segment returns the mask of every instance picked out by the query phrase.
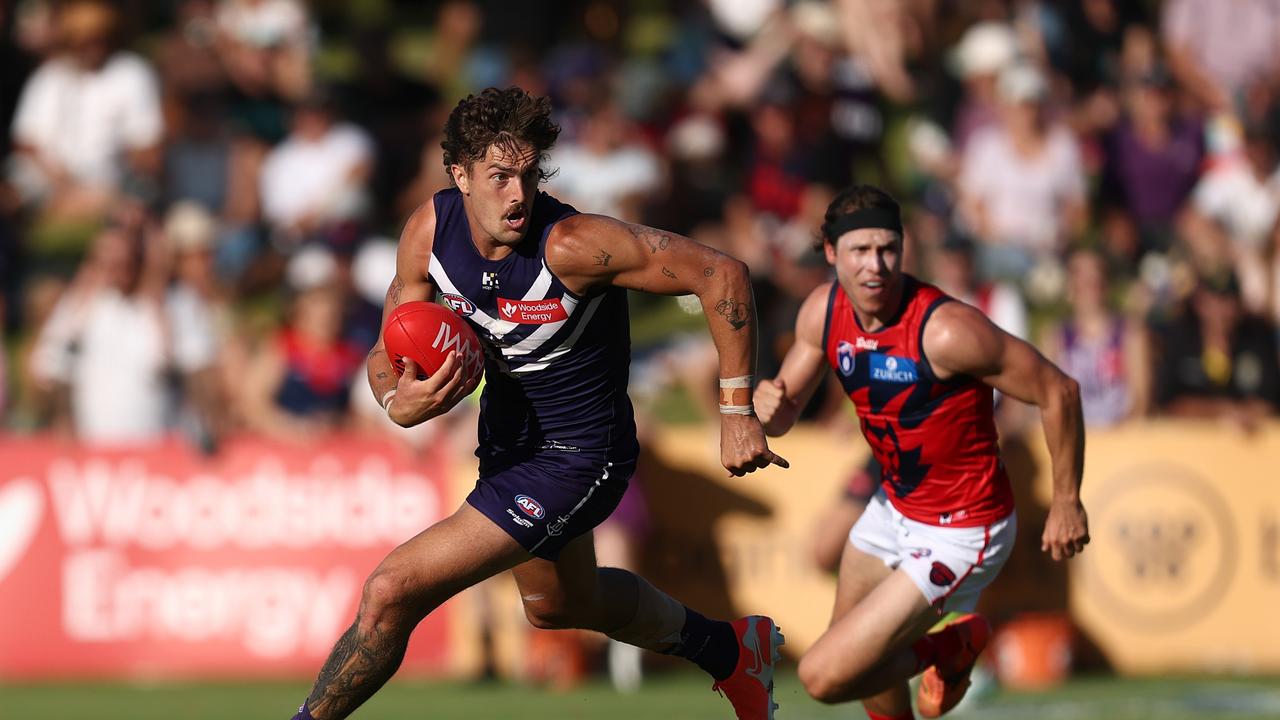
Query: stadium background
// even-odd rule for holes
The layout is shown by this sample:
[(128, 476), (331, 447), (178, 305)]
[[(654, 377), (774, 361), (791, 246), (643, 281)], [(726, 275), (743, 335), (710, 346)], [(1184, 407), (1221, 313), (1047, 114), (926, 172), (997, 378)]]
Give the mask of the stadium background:
[[(1267, 718), (1280, 715), (1280, 626), (1269, 619), (1280, 602), (1280, 425), (1276, 342), (1280, 6), (1266, 0), (1215, 2), (852, 0), (815, 1), (449, 2), (246, 0), (0, 2), (0, 107), (5, 123), (0, 204), (0, 304), (6, 327), (0, 405), (0, 718), (285, 717), (350, 615), (361, 580), (387, 549), (456, 505), (473, 477), (474, 404), (410, 432), (383, 419), (361, 378), (404, 217), (447, 181), (439, 160), (442, 119), (456, 100), (485, 86), (515, 84), (552, 97), (562, 129), (548, 190), (583, 208), (686, 233), (749, 262), (762, 326), (760, 376), (775, 371), (800, 299), (828, 273), (811, 244), (830, 192), (853, 180), (882, 183), (903, 202), (911, 239), (908, 269), (941, 284), (1070, 367), (1085, 385), (1090, 438), (1085, 487), (1095, 543), (1068, 571), (1038, 554), (1048, 467), (1034, 413), (1006, 399), (999, 410), (1007, 461), (1020, 493), (1021, 545), (984, 604), (1001, 629), (972, 716)], [(845, 402), (828, 392), (810, 407), (807, 427), (775, 444), (795, 467), (732, 481), (715, 465), (714, 356), (697, 310), (677, 299), (633, 297), (634, 392), (648, 451), (626, 510), (600, 536), (602, 557), (639, 567), (680, 598), (723, 615), (764, 609), (780, 617), (793, 658), (820, 632), (828, 615), (833, 581), (812, 566), (812, 535), (867, 453)], [(696, 674), (652, 658), (639, 694), (619, 694), (598, 674), (604, 647), (525, 629), (510, 585), (502, 579), (463, 594), (420, 628), (403, 674), (358, 717), (722, 717), (725, 709)], [(779, 682), (785, 718), (850, 717), (859, 710), (816, 706), (789, 675)]]

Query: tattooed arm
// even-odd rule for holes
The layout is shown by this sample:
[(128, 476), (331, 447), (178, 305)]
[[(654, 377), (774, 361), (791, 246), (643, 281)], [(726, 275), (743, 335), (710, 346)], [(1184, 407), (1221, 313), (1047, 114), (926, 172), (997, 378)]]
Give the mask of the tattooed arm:
[[(546, 256), (549, 268), (576, 294), (589, 294), (613, 286), (665, 295), (695, 294), (702, 304), (719, 357), (720, 378), (754, 375), (756, 358), (756, 319), (746, 264), (680, 235), (600, 216), (578, 215), (558, 223), (547, 240)], [(753, 415), (722, 415), (722, 463), (736, 476), (776, 463), (786, 468), (786, 461), (769, 451), (759, 420)], [(721, 390), (721, 405), (751, 405), (753, 391), (750, 387)]]
[[(463, 387), (460, 361), (455, 358), (447, 359), (438, 372), (425, 380), (417, 380), (417, 368), (406, 358), (406, 372), (397, 379), (379, 333), (378, 341), (367, 357), (367, 371), (370, 388), (380, 404), (390, 391), (395, 390), (394, 401), (388, 409), (389, 416), (400, 425), (409, 427), (444, 413), (469, 392), (470, 388)], [(396, 274), (389, 287), (383, 309), (383, 327), (394, 308), (405, 302), (434, 299), (435, 289), (427, 277), (436, 220), (433, 203), (429, 201), (420, 206), (406, 223), (398, 246)]]

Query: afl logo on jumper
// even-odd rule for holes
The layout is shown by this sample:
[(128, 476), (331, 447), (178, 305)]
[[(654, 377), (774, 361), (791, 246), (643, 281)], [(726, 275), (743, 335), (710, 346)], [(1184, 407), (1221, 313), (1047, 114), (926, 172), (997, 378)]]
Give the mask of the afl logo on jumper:
[(915, 362), (908, 358), (901, 357), (879, 353), (870, 353), (871, 380), (876, 381), (907, 384), (917, 382), (918, 377)]
[(838, 344), (837, 351), (837, 361), (839, 370), (842, 375), (847, 376), (852, 375), (855, 365), (855, 353), (854, 346), (846, 341), (842, 341)]
[(497, 304), (500, 318), (506, 321), (527, 324), (547, 324), (566, 320), (568, 316), (559, 299), (553, 298), (542, 300), (513, 300), (499, 297)]
[(939, 561), (933, 561), (929, 576), (930, 581), (935, 585), (944, 587), (950, 585), (955, 582), (956, 576), (952, 570)]
[(444, 303), (456, 313), (462, 316), (471, 316), (476, 310), (476, 306), (472, 302), (462, 295), (447, 293), (442, 296)]
[(535, 519), (542, 519), (545, 515), (545, 511), (539, 502), (527, 495), (521, 494), (515, 497), (515, 502), (522, 512)]

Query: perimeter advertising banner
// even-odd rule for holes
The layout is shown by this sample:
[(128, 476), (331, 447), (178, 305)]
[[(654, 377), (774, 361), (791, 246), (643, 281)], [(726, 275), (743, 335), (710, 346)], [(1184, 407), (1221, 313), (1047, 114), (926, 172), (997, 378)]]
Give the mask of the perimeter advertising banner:
[[(228, 443), (215, 458), (202, 457), (179, 443), (140, 450), (93, 451), (54, 440), (0, 439), (0, 676), (9, 679), (63, 677), (297, 677), (315, 674), (332, 645), (353, 619), (364, 579), (386, 553), (447, 513), (444, 456), (411, 457), (392, 445), (344, 438), (311, 446), (285, 446), (245, 440)], [(448, 607), (444, 607), (419, 626), (404, 666), (410, 671), (437, 671), (448, 665)]]
[(1090, 439), (1083, 496), (1090, 513), (1092, 544), (1072, 569), (1071, 606), (1075, 620), (1120, 672), (1151, 673), (1191, 670), (1272, 673), (1280, 671), (1280, 623), (1275, 620), (1280, 601), (1280, 428), (1272, 425), (1250, 435), (1223, 424), (1165, 422), (1095, 434)]

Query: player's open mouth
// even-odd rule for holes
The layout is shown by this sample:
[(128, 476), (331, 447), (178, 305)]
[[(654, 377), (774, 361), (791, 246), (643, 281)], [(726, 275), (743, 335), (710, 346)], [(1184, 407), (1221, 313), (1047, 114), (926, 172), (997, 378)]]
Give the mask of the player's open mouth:
[(526, 220), (526, 216), (524, 210), (518, 210), (511, 213), (503, 219), (504, 221), (510, 229), (518, 231), (523, 228)]

